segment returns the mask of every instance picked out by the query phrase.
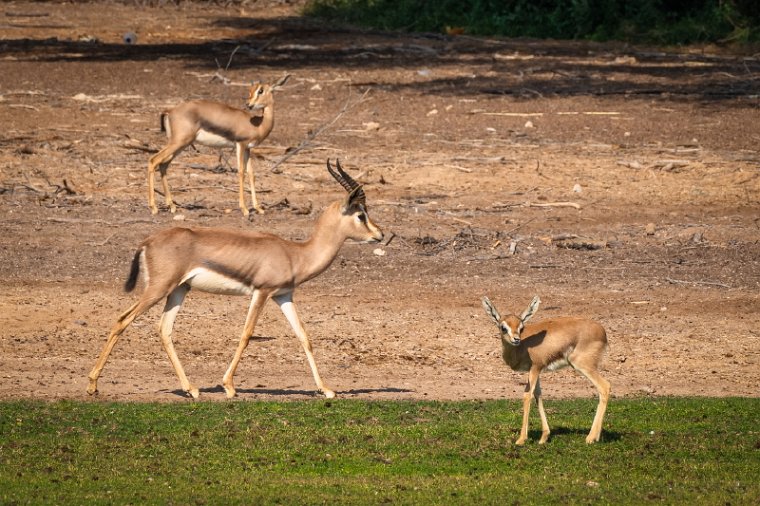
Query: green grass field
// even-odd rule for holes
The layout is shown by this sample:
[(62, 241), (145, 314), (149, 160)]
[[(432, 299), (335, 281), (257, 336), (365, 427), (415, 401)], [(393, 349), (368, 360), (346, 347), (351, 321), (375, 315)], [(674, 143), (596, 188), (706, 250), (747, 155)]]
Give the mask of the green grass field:
[(612, 399), (600, 445), (586, 445), (584, 439), (595, 410), (595, 400), (546, 401), (552, 437), (547, 445), (538, 446), (539, 423), (536, 415), (532, 422), (531, 441), (524, 447), (513, 446), (520, 424), (519, 401), (415, 402), (371, 402), (352, 400), (285, 402), (110, 403), (21, 401), (0, 403), (0, 504), (76, 504), (125, 503), (196, 504), (310, 504), (325, 503), (382, 504), (509, 504), (586, 503), (639, 504), (646, 502), (710, 504), (757, 504), (760, 500), (760, 399), (656, 398), (652, 399)]

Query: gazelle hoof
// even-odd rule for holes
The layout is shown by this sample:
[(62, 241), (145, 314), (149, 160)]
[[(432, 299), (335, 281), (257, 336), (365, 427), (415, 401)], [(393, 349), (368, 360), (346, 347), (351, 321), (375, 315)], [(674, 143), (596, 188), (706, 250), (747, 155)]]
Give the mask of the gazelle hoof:
[(525, 445), (526, 439), (517, 439), (519, 440), (515, 441), (515, 445), (521, 446)]
[(194, 400), (199, 398), (199, 389), (195, 387), (191, 387), (188, 391), (188, 392)]
[(97, 393), (98, 392), (97, 385), (95, 382), (91, 382), (87, 388), (87, 390), (86, 390), (89, 395), (93, 395)]
[(335, 398), (336, 395), (335, 392), (329, 389), (326, 388), (322, 390), (322, 394), (326, 397), (324, 398), (330, 399)]

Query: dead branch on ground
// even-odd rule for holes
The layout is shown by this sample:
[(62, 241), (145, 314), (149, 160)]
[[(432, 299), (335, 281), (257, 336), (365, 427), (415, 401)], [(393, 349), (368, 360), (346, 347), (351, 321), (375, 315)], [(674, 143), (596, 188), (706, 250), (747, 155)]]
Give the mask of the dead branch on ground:
[(722, 283), (717, 282), (705, 281), (691, 281), (679, 280), (668, 277), (665, 280), (672, 284), (698, 285), (711, 286), (715, 286), (723, 288), (731, 288), (730, 286)]
[(574, 202), (560, 202), (538, 203), (527, 201), (523, 203), (507, 204), (494, 204), (493, 207), (500, 209), (504, 208), (525, 207), (545, 208), (550, 207), (571, 207), (580, 210), (582, 205)]

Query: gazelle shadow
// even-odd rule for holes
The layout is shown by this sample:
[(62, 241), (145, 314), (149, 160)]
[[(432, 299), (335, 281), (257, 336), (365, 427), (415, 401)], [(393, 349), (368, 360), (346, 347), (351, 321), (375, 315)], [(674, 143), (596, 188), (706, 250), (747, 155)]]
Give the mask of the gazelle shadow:
[[(577, 437), (584, 440), (588, 433), (588, 428), (582, 428), (552, 427), (549, 441), (557, 437), (566, 436), (570, 436)], [(622, 438), (622, 434), (614, 431), (610, 431), (603, 429), (601, 434), (599, 443), (605, 443), (618, 441)], [(541, 430), (528, 430), (529, 441), (533, 441), (538, 442), (541, 436)]]
[[(256, 395), (263, 395), (283, 397), (291, 396), (322, 397), (316, 390), (286, 389), (250, 388), (236, 388), (237, 394)], [(354, 396), (377, 393), (410, 393), (414, 390), (391, 387), (386, 387), (384, 388), (351, 389), (335, 392), (339, 396)], [(226, 392), (221, 384), (211, 387), (200, 388), (199, 391), (207, 394), (222, 393)], [(180, 397), (191, 398), (188, 393), (180, 389), (176, 389), (169, 392)]]

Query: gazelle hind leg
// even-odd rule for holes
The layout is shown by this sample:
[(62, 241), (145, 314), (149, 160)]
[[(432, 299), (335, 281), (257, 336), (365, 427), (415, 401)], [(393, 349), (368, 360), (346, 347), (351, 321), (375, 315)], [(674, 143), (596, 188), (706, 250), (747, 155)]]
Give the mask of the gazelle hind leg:
[(152, 214), (158, 214), (158, 208), (155, 202), (155, 173), (157, 167), (162, 175), (162, 182), (165, 182), (165, 173), (169, 164), (173, 158), (174, 154), (167, 149), (171, 146), (167, 146), (149, 159), (147, 178), (148, 182), (148, 203)]
[(327, 387), (323, 382), (319, 374), (313, 355), (312, 347), (309, 339), (302, 325), (292, 300), (292, 293), (287, 293), (275, 297), (274, 299), (286, 317), (301, 343), (306, 355), (316, 384), (319, 391), (328, 399), (335, 397), (335, 392)]
[(155, 195), (154, 180), (155, 166), (154, 159), (159, 155), (156, 155), (150, 159), (148, 166), (147, 178), (148, 188), (148, 204), (152, 214), (158, 214), (158, 209), (155, 203)]
[(95, 365), (87, 377), (89, 381), (87, 391), (91, 396), (97, 392), (97, 381), (118, 339), (123, 332), (136, 318), (149, 309), (163, 297), (161, 296), (146, 298), (145, 293), (141, 298), (128, 309), (120, 315), (117, 321), (112, 328), (105, 344), (97, 360)]
[(242, 335), (234, 356), (228, 368), (223, 377), (223, 385), (227, 397), (232, 398), (237, 394), (234, 385), (234, 375), (243, 353), (247, 347), (252, 336), (258, 319), (265, 304), (269, 298), (269, 292), (262, 291), (257, 289), (253, 294)]
[(598, 442), (600, 438), (603, 422), (611, 390), (611, 385), (595, 368), (591, 368), (576, 364), (575, 369), (582, 373), (586, 377), (587, 377), (596, 388), (599, 395), (599, 400), (597, 408), (590, 431), (586, 439), (587, 444)]
[(159, 170), (161, 178), (162, 187), (164, 192), (165, 202), (169, 209), (172, 214), (176, 213), (176, 205), (173, 200), (170, 189), (168, 183), (167, 175), (168, 163), (166, 163), (159, 166)]
[(162, 344), (180, 381), (183, 390), (191, 395), (196, 400), (199, 396), (199, 390), (189, 382), (179, 359), (176, 353), (172, 339), (173, 325), (179, 310), (189, 290), (188, 285), (182, 284), (175, 288), (168, 296), (159, 324), (159, 332)]
[(169, 144), (149, 159), (148, 172), (148, 193), (149, 205), (152, 214), (157, 214), (158, 210), (155, 201), (154, 174), (157, 168), (160, 172), (163, 191), (166, 203), (172, 213), (176, 212), (176, 207), (171, 196), (166, 175), (170, 163), (186, 146), (175, 144)]

